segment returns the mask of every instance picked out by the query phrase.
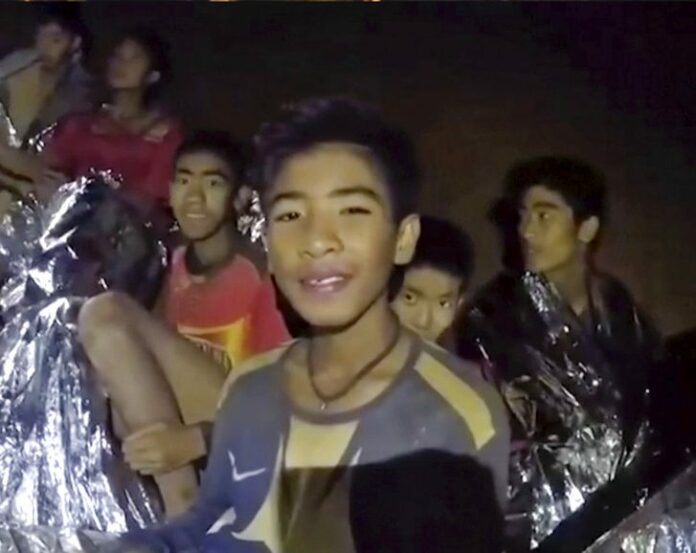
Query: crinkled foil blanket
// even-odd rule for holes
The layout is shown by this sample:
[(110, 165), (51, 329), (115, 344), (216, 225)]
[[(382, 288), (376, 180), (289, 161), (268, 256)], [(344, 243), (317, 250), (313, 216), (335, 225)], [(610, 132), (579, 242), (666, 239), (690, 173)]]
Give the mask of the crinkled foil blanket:
[(128, 469), (121, 460), (109, 431), (107, 403), (79, 346), (76, 334), (77, 313), (85, 299), (108, 289), (126, 290), (146, 304), (154, 297), (166, 264), (163, 225), (143, 218), (140, 211), (114, 190), (107, 175), (97, 175), (64, 185), (46, 207), (29, 200), (17, 204), (0, 224), (0, 264), (3, 268), (4, 283), (0, 292), (0, 307), (4, 324), (0, 330), (0, 552), (89, 551), (98, 537), (157, 522), (161, 513), (153, 489)]
[(526, 445), (512, 452), (509, 492), (511, 505), (517, 505), (531, 520), (531, 546), (536, 547), (563, 521), (580, 508), (591, 494), (615, 477), (618, 471), (630, 463), (634, 449), (625, 447), (616, 383), (612, 379), (612, 372), (574, 317), (570, 317), (557, 295), (541, 277), (528, 273), (515, 283), (523, 299), (518, 305), (504, 305), (502, 319), (491, 319), (475, 306), (468, 315), (476, 327), (476, 348), (494, 366), (509, 368), (501, 386), (508, 407), (527, 438)]
[(598, 541), (585, 553), (696, 553), (696, 464), (693, 464), (661, 491), (649, 500), (644, 507)]

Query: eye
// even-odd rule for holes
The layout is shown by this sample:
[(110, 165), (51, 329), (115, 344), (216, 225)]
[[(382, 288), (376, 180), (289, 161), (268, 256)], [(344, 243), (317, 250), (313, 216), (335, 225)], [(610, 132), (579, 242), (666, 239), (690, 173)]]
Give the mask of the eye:
[(550, 218), (550, 212), (546, 211), (540, 211), (538, 214), (538, 219), (543, 222), (548, 221)]
[(299, 218), (300, 214), (297, 212), (285, 212), (273, 217), (273, 222), (288, 222), (293, 221)]
[(190, 181), (189, 177), (183, 176), (177, 176), (174, 183), (180, 186), (184, 186), (189, 185)]
[(362, 207), (356, 206), (353, 206), (342, 209), (340, 213), (350, 215), (367, 215), (371, 213), (369, 209)]
[(405, 303), (412, 305), (416, 303), (416, 296), (410, 292), (406, 292), (402, 293), (402, 297)]
[(207, 185), (212, 188), (215, 188), (223, 185), (225, 183), (221, 180), (223, 179), (216, 178), (212, 178), (214, 179), (210, 179), (207, 181)]
[(447, 299), (448, 300), (441, 300), (440, 303), (440, 307), (445, 308), (443, 309), (448, 309), (452, 308), (453, 304), (451, 300)]

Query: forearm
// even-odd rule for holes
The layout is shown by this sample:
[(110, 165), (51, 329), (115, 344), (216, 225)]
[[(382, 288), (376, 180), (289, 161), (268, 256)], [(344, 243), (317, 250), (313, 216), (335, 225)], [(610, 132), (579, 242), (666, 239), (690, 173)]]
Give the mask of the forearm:
[(18, 176), (22, 176), (35, 183), (40, 182), (44, 169), (44, 163), (39, 157), (33, 154), (2, 144), (0, 147), (0, 166)]

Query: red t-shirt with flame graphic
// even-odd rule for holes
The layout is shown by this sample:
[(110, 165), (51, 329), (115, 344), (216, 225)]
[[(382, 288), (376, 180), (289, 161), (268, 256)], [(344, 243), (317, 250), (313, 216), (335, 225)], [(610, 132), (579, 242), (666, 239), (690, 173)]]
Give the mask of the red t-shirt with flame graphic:
[(168, 284), (165, 305), (167, 319), (179, 332), (199, 345), (223, 364), (229, 370), (248, 357), (275, 347), (287, 341), (290, 337), (282, 316), (277, 307), (274, 288), (269, 276), (260, 274), (255, 265), (244, 256), (236, 255), (229, 263), (212, 274), (204, 276), (190, 274), (185, 264), (185, 249), (181, 248), (175, 252)]

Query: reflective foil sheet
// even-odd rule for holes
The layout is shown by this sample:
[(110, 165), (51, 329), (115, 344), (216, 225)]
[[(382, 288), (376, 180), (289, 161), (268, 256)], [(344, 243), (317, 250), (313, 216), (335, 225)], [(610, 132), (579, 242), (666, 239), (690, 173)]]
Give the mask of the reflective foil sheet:
[(253, 243), (260, 243), (266, 250), (265, 237), (265, 230), (266, 220), (262, 209), (260, 197), (256, 190), (252, 190), (248, 200), (240, 211), (237, 221), (237, 227), (240, 233), (245, 236)]
[(651, 498), (643, 508), (604, 536), (594, 545), (588, 549), (586, 553), (696, 553), (696, 463), (687, 469), (660, 492)]
[(154, 489), (129, 470), (122, 461), (108, 427), (109, 409), (76, 338), (76, 320), (83, 300), (108, 289), (125, 290), (145, 304), (153, 301), (166, 265), (166, 251), (160, 229), (167, 226), (144, 218), (141, 211), (108, 184), (108, 176), (97, 175), (62, 186), (46, 207), (27, 201), (16, 204), (0, 225), (0, 256), (7, 273), (0, 295), (0, 305), (4, 323), (0, 332), (0, 530), (0, 551), (80, 551), (87, 531), (115, 533), (157, 522), (160, 512)]
[[(634, 372), (634, 366), (608, 354), (601, 346), (604, 338), (614, 338), (613, 315), (605, 317), (605, 306), (614, 304), (600, 299), (604, 291), (594, 295), (590, 321), (578, 318), (562, 301), (550, 284), (538, 275), (526, 274), (518, 278), (506, 277), (483, 290), (467, 314), (466, 333), (469, 344), (491, 369), (512, 416), (513, 440), (509, 489), (510, 511), (508, 520), (515, 521), (518, 546), (515, 551), (539, 546), (563, 522), (583, 509), (594, 494), (621, 475), (620, 511), (638, 506), (646, 493), (638, 483), (642, 454), (650, 434), (645, 411), (647, 392), (645, 382), (638, 375), (632, 380), (622, 375)], [(603, 525), (602, 518), (579, 522), (583, 532), (602, 532), (606, 529), (590, 528)], [(633, 345), (626, 342), (627, 349), (638, 355)], [(612, 503), (613, 497), (606, 497), (601, 503)], [(597, 538), (589, 538), (583, 549)]]

